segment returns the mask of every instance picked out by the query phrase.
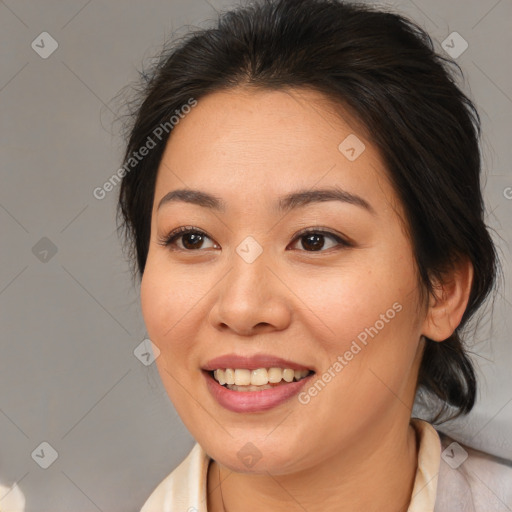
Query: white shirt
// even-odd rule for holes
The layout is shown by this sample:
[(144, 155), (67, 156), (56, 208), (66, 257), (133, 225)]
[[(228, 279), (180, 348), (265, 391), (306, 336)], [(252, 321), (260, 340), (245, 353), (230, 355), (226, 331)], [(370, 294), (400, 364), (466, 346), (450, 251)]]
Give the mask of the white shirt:
[[(419, 443), (418, 462), (411, 500), (407, 512), (512, 512), (512, 463), (460, 445), (448, 437), (438, 433), (429, 423), (418, 419), (411, 419), (411, 423), (417, 432)], [(156, 487), (143, 506), (140, 512), (207, 512), (207, 479), (208, 467), (211, 459), (197, 442), (184, 461)]]
[(13, 486), (9, 487), (0, 484), (0, 512), (24, 512), (25, 508), (25, 497), (17, 485), (15, 483)]

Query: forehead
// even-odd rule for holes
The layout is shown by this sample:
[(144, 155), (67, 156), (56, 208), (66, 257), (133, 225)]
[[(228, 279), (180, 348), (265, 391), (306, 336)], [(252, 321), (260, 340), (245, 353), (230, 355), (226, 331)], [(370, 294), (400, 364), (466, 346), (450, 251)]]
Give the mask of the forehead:
[(168, 141), (158, 172), (155, 195), (155, 207), (164, 195), (174, 189), (191, 188), (205, 190), (226, 199), (227, 204), (260, 200), (266, 204), (270, 197), (281, 196), (297, 189), (307, 189), (336, 186), (358, 195), (365, 195), (368, 201), (384, 204), (390, 201), (396, 202), (383, 162), (377, 149), (367, 137), (365, 127), (353, 116), (318, 92), (309, 90), (254, 90), (237, 88), (207, 95), (175, 126)]

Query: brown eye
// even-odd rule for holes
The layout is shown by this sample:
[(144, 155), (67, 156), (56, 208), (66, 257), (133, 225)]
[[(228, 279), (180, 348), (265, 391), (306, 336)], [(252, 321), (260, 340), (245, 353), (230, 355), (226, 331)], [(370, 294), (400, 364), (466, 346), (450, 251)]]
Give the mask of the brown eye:
[(205, 236), (203, 234), (192, 232), (190, 232), (185, 234), (181, 235), (182, 241), (182, 245), (187, 249), (196, 249), (201, 247), (204, 241)]
[[(187, 251), (191, 251), (201, 249), (205, 249), (204, 244), (205, 240), (211, 240), (209, 236), (208, 236), (202, 231), (188, 227), (182, 227), (173, 231), (168, 235), (162, 239), (160, 239), (158, 243), (163, 246), (178, 250)], [(177, 243), (181, 238), (181, 244)]]
[[(309, 230), (298, 235), (294, 240), (300, 241), (301, 248), (308, 252), (320, 252), (339, 246), (349, 246), (350, 244), (338, 236), (332, 233), (324, 231), (317, 231)], [(325, 239), (330, 239), (334, 241), (334, 243), (330, 245)]]

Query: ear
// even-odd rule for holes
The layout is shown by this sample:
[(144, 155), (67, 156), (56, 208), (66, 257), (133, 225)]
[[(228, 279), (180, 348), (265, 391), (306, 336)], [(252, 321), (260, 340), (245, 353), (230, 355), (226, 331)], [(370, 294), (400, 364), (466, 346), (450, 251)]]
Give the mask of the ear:
[(472, 263), (466, 258), (461, 258), (453, 265), (451, 270), (446, 272), (443, 276), (442, 281), (435, 280), (434, 285), (434, 290), (435, 294), (429, 298), (429, 305), (426, 317), (423, 324), (422, 333), (424, 336), (434, 341), (442, 342), (451, 336), (460, 323), (468, 302), (472, 284), (474, 271)]

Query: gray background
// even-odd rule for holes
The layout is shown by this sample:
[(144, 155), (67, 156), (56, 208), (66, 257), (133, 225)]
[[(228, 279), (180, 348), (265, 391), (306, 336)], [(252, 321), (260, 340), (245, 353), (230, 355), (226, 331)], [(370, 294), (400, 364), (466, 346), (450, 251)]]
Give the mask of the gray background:
[[(133, 354), (146, 335), (139, 307), (138, 290), (132, 283), (116, 232), (114, 215), (117, 189), (98, 201), (91, 193), (119, 168), (122, 146), (114, 123), (114, 98), (173, 32), (184, 33), (188, 25), (204, 26), (232, 3), (209, 0), (126, 1), (86, 0), (52, 1), (0, 0), (0, 118), (1, 122), (0, 253), (0, 483), (10, 486), (16, 482), (27, 498), (26, 511), (137, 511), (154, 488), (186, 455), (194, 443), (167, 398), (154, 364), (146, 366)], [(470, 47), (456, 59), (467, 77), (462, 86), (478, 106), (483, 121), (483, 146), (488, 222), (500, 247), (506, 279), (509, 272), (512, 234), (512, 188), (511, 160), (512, 106), (511, 54), (512, 46), (512, 2), (508, 0), (461, 1), (406, 0), (381, 4), (394, 7), (418, 22), (432, 35), (438, 49), (451, 32), (458, 31)], [(480, 324), (475, 350), (481, 383), (479, 402), (470, 416), (444, 429), (460, 441), (512, 460), (512, 429), (511, 342), (511, 294), (508, 280), (496, 296), (494, 315), (487, 313)], [(59, 43), (56, 51), (44, 60), (30, 45), (45, 30)], [(48, 470), (40, 467), (33, 452), (40, 453), (40, 443), (48, 442), (59, 454)]]

